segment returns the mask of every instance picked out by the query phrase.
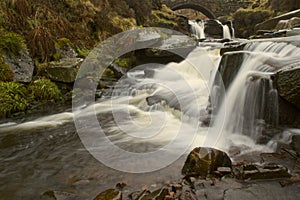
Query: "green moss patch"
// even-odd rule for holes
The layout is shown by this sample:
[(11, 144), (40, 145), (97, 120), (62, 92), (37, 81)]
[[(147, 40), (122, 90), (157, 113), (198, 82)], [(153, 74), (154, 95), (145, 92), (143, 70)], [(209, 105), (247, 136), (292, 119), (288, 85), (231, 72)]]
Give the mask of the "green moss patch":
[(49, 79), (45, 79), (44, 78), (36, 80), (29, 85), (28, 89), (30, 93), (31, 93), (35, 100), (39, 101), (43, 101), (47, 100), (48, 101), (52, 101), (59, 100), (62, 94), (61, 93), (61, 92), (55, 83), (51, 82)]
[(19, 55), (19, 53), (25, 46), (24, 39), (21, 35), (11, 32), (6, 32), (0, 31), (0, 52), (5, 52), (12, 55)]
[(14, 82), (0, 82), (0, 117), (4, 117), (8, 116), (12, 113), (17, 112), (24, 111), (28, 108), (30, 99), (30, 96), (26, 87), (22, 84)]

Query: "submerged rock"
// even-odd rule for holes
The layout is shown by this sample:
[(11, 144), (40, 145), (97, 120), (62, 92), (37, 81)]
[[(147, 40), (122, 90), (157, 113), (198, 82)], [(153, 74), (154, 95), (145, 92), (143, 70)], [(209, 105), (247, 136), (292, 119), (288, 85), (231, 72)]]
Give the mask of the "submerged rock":
[(115, 189), (109, 189), (107, 190), (103, 192), (102, 192), (95, 197), (94, 200), (121, 200), (122, 198), (122, 193), (119, 191)]
[(49, 191), (44, 192), (40, 198), (42, 200), (71, 200), (71, 199), (75, 200), (76, 199), (80, 199), (79, 197), (74, 194), (66, 192), (60, 191), (49, 190)]
[(200, 147), (196, 148), (189, 154), (182, 170), (182, 174), (185, 175), (190, 176), (197, 175), (204, 176), (204, 177), (217, 171), (218, 167), (230, 167), (231, 169), (232, 164), (230, 159), (226, 153), (216, 149)]

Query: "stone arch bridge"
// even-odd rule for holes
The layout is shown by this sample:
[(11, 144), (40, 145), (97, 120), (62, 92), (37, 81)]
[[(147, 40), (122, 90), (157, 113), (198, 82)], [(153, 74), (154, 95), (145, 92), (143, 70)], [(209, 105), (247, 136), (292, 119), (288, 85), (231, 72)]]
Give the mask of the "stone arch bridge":
[(247, 0), (162, 0), (162, 2), (168, 6), (173, 10), (178, 10), (188, 8), (196, 10), (201, 12), (209, 18), (213, 19), (221, 16), (228, 15), (235, 12), (236, 10), (240, 8), (244, 8), (248, 7), (251, 3), (251, 1)]

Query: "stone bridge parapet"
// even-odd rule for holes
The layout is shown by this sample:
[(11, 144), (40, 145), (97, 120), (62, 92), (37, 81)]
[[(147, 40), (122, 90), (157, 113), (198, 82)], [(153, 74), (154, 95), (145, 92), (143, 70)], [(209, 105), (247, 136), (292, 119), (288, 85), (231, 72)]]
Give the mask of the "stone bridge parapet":
[(194, 9), (199, 11), (206, 15), (209, 18), (216, 18), (222, 16), (231, 15), (229, 14), (233, 13), (240, 8), (245, 8), (254, 3), (248, 0), (163, 0), (161, 1), (173, 10), (177, 10), (181, 9), (188, 8)]

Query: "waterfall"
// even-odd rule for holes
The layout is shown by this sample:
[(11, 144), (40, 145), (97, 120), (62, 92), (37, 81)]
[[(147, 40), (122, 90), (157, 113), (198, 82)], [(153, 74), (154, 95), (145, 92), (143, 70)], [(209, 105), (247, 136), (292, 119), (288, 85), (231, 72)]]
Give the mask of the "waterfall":
[(223, 31), (223, 39), (232, 39), (229, 27), (227, 26), (229, 25), (226, 25), (222, 24), (219, 20), (215, 20), (221, 27), (222, 25)]
[[(238, 135), (242, 137), (244, 142), (244, 145), (249, 145), (249, 141), (253, 141), (253, 144), (262, 135), (264, 130), (268, 127), (276, 127), (278, 124), (278, 119), (279, 115), (278, 110), (278, 95), (273, 83), (272, 76), (275, 72), (292, 61), (299, 59), (300, 49), (292, 45), (288, 45), (284, 43), (261, 42), (263, 43), (249, 43), (244, 48), (244, 57), (243, 62), (236, 76), (227, 89), (226, 95), (222, 95), (222, 99), (216, 103), (221, 102), (218, 111), (214, 120), (213, 119), (212, 134), (216, 137), (222, 135), (219, 146), (227, 148), (235, 143)], [(216, 84), (214, 87), (218, 87)]]
[(189, 20), (189, 24), (191, 27), (191, 33), (196, 36), (196, 39), (205, 39), (204, 26), (205, 21), (204, 23), (204, 21), (200, 21), (198, 22), (193, 20)]
[(222, 25), (223, 27), (223, 39), (231, 39), (232, 38), (230, 33), (230, 29), (229, 29), (228, 25)]
[[(195, 36), (197, 40), (202, 40), (206, 39), (207, 35), (205, 34), (204, 29), (209, 27), (213, 25), (209, 24), (207, 24), (207, 21), (203, 20), (199, 21), (191, 20), (189, 20), (190, 30), (191, 28), (191, 34)], [(230, 39), (234, 38), (234, 30), (232, 27), (232, 25), (230, 26), (226, 24), (222, 24), (219, 20), (208, 20), (214, 22), (214, 25), (212, 26), (220, 26), (222, 29), (223, 30), (220, 36), (221, 37), (224, 39)]]

